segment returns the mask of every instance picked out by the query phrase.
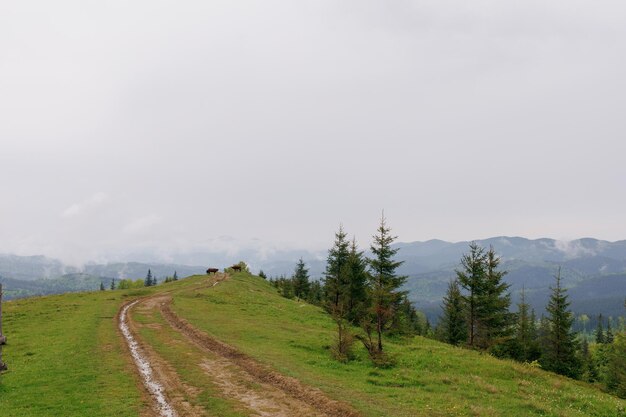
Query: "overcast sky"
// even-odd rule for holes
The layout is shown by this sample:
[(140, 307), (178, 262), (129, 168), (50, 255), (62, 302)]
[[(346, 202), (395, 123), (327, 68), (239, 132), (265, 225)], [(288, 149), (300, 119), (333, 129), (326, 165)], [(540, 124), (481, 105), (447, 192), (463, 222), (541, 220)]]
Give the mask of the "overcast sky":
[(365, 246), (375, 230), (382, 208), (400, 241), (439, 239), (458, 241), (505, 235), (567, 239), (589, 236), (610, 240), (626, 239), (626, 1), (450, 0), (147, 1), (18, 0), (0, 2), (0, 253), (46, 254), (74, 263), (123, 257), (125, 253), (147, 250), (164, 260), (184, 251), (249, 245), (322, 249), (330, 245), (339, 222)]

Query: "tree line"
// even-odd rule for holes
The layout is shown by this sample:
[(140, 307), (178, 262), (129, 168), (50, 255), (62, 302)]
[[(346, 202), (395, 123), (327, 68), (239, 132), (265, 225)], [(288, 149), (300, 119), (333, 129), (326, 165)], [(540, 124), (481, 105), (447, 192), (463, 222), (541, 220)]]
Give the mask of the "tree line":
[[(156, 276), (151, 271), (149, 268), (145, 278), (146, 279), (136, 279), (138, 280), (126, 279), (116, 280), (114, 277), (112, 280), (109, 288), (110, 290), (121, 289), (134, 289), (138, 288), (155, 286), (158, 284), (158, 280)], [(179, 280), (177, 273), (175, 270), (173, 276), (167, 276), (163, 279), (162, 283), (167, 283), (177, 281)], [(103, 291), (105, 290), (105, 286), (102, 281), (100, 284), (100, 290)]]
[(511, 312), (511, 295), (509, 291), (510, 284), (505, 283), (503, 279), (507, 272), (499, 269), (500, 261), (493, 248), (485, 249), (472, 242), (467, 253), (462, 256), (461, 266), (456, 272), (456, 279), (450, 282), (442, 305), (442, 316), (435, 332), (437, 338), (450, 344), (488, 352), (496, 356), (514, 359), (569, 377), (603, 384), (606, 388), (622, 397), (626, 397), (626, 334), (614, 335), (610, 326), (604, 331), (601, 317), (596, 332), (595, 343), (590, 344), (587, 337), (573, 331), (574, 315), (570, 310), (567, 290), (563, 287), (560, 267), (554, 276), (555, 280), (546, 309), (547, 314), (538, 319), (526, 300), (524, 288), (515, 312)]

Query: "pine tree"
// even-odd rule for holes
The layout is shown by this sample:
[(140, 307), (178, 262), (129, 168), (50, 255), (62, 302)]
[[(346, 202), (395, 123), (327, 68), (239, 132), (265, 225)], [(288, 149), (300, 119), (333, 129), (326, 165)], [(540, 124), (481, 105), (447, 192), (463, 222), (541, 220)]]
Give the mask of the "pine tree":
[(377, 336), (376, 349), (369, 352), (379, 354), (383, 352), (382, 336), (388, 324), (392, 319), (407, 292), (399, 290), (406, 280), (407, 276), (400, 276), (396, 274), (396, 269), (403, 264), (403, 261), (395, 261), (394, 258), (399, 249), (390, 247), (397, 237), (390, 234), (391, 230), (386, 224), (386, 220), (383, 213), (377, 232), (373, 237), (374, 240), (370, 248), (374, 257), (369, 260), (370, 272), (370, 280), (369, 287), (370, 291), (371, 309), (374, 320), (374, 328)]
[(604, 344), (607, 342), (606, 341), (603, 328), (603, 318), (602, 314), (599, 314), (598, 319), (598, 324), (595, 333), (595, 340), (597, 344)]
[(576, 354), (577, 346), (576, 336), (572, 331), (572, 325), (574, 321), (574, 315), (568, 310), (569, 304), (567, 292), (561, 285), (561, 274), (559, 269), (555, 276), (556, 286), (551, 288), (552, 292), (548, 305), (546, 309), (549, 315), (548, 320), (550, 325), (547, 340), (546, 348), (542, 353), (541, 363), (543, 368), (569, 377), (576, 378), (580, 373), (580, 364)]
[(347, 290), (347, 283), (344, 274), (344, 266), (347, 262), (349, 255), (349, 243), (346, 239), (347, 235), (344, 231), (342, 226), (340, 225), (339, 231), (335, 233), (335, 241), (333, 246), (328, 253), (326, 269), (323, 282), (327, 311), (332, 312), (333, 310), (340, 311), (344, 311), (340, 304), (345, 302)]
[(449, 282), (447, 292), (444, 298), (442, 307), (443, 311), (443, 315), (441, 322), (444, 342), (454, 345), (458, 345), (467, 341), (467, 330), (465, 314), (465, 306), (458, 282), (456, 279)]
[(342, 275), (345, 277), (347, 285), (346, 301), (347, 305), (347, 309), (346, 316), (347, 320), (353, 324), (358, 325), (363, 315), (367, 302), (367, 263), (363, 256), (363, 252), (359, 251), (355, 239), (353, 239), (350, 248), (346, 262), (344, 266)]
[(116, 288), (116, 281), (114, 277), (111, 281), (111, 285), (110, 288), (111, 290), (115, 290)]
[(101, 282), (100, 285), (100, 291), (104, 291), (105, 289), (103, 282)]
[(293, 291), (295, 296), (301, 299), (305, 299), (308, 295), (310, 287), (309, 277), (308, 270), (302, 258), (300, 258), (296, 266), (292, 279)]
[(265, 273), (264, 274), (263, 270), (260, 270), (258, 274), (259, 277), (265, 279), (267, 279), (267, 277)]
[(507, 272), (498, 270), (500, 259), (496, 254), (492, 246), (486, 253), (485, 268), (486, 274), (482, 294), (479, 295), (478, 300), (477, 312), (478, 312), (477, 346), (483, 349), (488, 349), (503, 345), (508, 342), (512, 335), (513, 331), (513, 325), (515, 321), (515, 315), (509, 312), (511, 300), (508, 291), (510, 285), (502, 281)]
[(147, 287), (151, 286), (153, 285), (152, 274), (150, 269), (149, 269), (146, 277), (144, 282), (144, 286)]
[(173, 281), (178, 281), (178, 277), (176, 269), (172, 278)]
[(485, 292), (486, 268), (487, 255), (485, 253), (484, 249), (474, 242), (469, 245), (470, 249), (469, 254), (463, 254), (461, 261), (461, 265), (462, 269), (456, 271), (458, 281), (461, 287), (467, 291), (463, 298), (467, 311), (466, 317), (468, 329), (468, 338), (467, 342), (470, 347), (476, 347), (479, 338), (480, 312), (480, 304)]

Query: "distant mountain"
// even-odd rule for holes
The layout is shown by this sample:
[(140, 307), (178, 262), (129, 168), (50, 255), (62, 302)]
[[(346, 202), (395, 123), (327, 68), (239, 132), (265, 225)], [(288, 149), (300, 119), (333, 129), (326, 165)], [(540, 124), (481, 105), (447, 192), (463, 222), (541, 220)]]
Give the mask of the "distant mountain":
[[(543, 312), (557, 268), (561, 267), (565, 286), (569, 288), (573, 309), (576, 313), (597, 314), (616, 316), (625, 314), (623, 303), (626, 296), (626, 241), (611, 242), (588, 238), (564, 242), (551, 239), (527, 239), (519, 237), (495, 237), (475, 242), (484, 247), (492, 246), (502, 258), (502, 267), (507, 271), (506, 280), (510, 283), (514, 302), (516, 302), (521, 288), (525, 286), (528, 299), (539, 315)], [(208, 252), (194, 252), (176, 255), (176, 263), (126, 262), (103, 264), (88, 264), (81, 268), (70, 267), (57, 260), (38, 256), (23, 257), (12, 255), (0, 255), (0, 280), (4, 280), (7, 293), (12, 290), (23, 295), (35, 291), (32, 286), (38, 284), (41, 291), (83, 288), (97, 288), (100, 281), (109, 282), (111, 278), (144, 278), (149, 268), (160, 279), (176, 271), (181, 277), (205, 272), (208, 266), (223, 268), (241, 260), (247, 261), (254, 273), (262, 270), (270, 277), (289, 276), (293, 273), (296, 262), (301, 258), (305, 261), (313, 279), (321, 278), (325, 267), (326, 251), (282, 250), (258, 247), (239, 251), (227, 250)], [(452, 243), (440, 240), (430, 240), (423, 242), (397, 243), (398, 252), (397, 259), (405, 261), (399, 271), (409, 277), (406, 284), (411, 300), (434, 321), (440, 313), (440, 304), (450, 280), (454, 278), (462, 255), (468, 251), (469, 241)], [(56, 285), (41, 279), (65, 279), (73, 274), (82, 274), (93, 278)], [(35, 284), (22, 283), (35, 280)]]
[[(588, 238), (565, 242), (549, 239), (532, 240), (518, 237), (495, 237), (475, 242), (484, 247), (493, 246), (502, 259), (502, 268), (508, 271), (505, 279), (511, 286), (514, 303), (518, 300), (520, 289), (526, 288), (527, 298), (538, 314), (543, 313), (557, 269), (560, 267), (565, 286), (569, 289), (572, 310), (577, 313), (585, 313), (589, 315), (602, 314), (610, 316), (625, 315), (623, 304), (626, 293), (626, 241), (610, 242)], [(398, 243), (398, 259), (406, 261), (399, 272), (409, 276), (406, 287), (410, 292), (410, 299), (428, 314), (434, 320), (440, 313), (440, 305), (449, 281), (454, 278), (462, 254), (468, 251), (469, 242), (450, 243), (438, 240), (424, 242)]]
[(129, 278), (135, 280), (144, 278), (150, 268), (153, 275), (160, 281), (176, 272), (181, 277), (204, 273), (206, 267), (175, 264), (143, 263), (134, 262), (105, 264), (87, 264), (81, 269), (64, 265), (62, 262), (41, 256), (22, 257), (13, 255), (0, 255), (0, 281), (3, 285), (6, 299), (80, 291), (98, 290), (101, 282), (108, 288), (113, 278), (117, 280)]
[(42, 256), (21, 256), (5, 254), (0, 254), (0, 276), (21, 280), (33, 280), (43, 278), (51, 278), (58, 277), (67, 273), (72, 273), (79, 272), (77, 268), (70, 267), (65, 265), (60, 261)]

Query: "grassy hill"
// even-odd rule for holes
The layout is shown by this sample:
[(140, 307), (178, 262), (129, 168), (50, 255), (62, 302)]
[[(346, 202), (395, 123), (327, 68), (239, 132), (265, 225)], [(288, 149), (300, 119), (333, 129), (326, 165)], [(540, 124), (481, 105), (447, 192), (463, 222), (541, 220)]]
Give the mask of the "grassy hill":
[[(113, 416), (149, 415), (149, 402), (118, 332), (115, 317), (124, 301), (161, 293), (171, 299), (171, 310), (198, 329), (235, 348), (269, 368), (299, 380), (304, 384), (321, 389), (328, 397), (348, 403), (364, 416), (622, 416), (626, 402), (601, 392), (597, 388), (520, 364), (457, 348), (419, 337), (408, 340), (390, 340), (385, 347), (397, 358), (398, 366), (388, 369), (374, 369), (361, 346), (356, 346), (357, 359), (345, 365), (331, 359), (329, 350), (335, 325), (321, 309), (304, 303), (283, 298), (264, 280), (245, 274), (237, 274), (213, 287), (206, 276), (197, 276), (145, 290), (96, 292), (18, 300), (5, 304), (5, 331), (10, 340), (3, 354), (11, 370), (0, 377), (0, 408), (2, 416)], [(200, 415), (233, 416), (251, 415), (249, 411), (228, 394), (202, 368), (206, 354), (171, 328), (158, 309), (146, 305), (130, 313), (137, 323), (139, 336), (180, 382), (178, 386), (194, 388), (180, 393), (185, 403)], [(249, 382), (251, 390), (261, 388)]]

